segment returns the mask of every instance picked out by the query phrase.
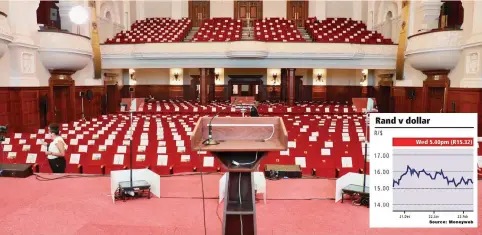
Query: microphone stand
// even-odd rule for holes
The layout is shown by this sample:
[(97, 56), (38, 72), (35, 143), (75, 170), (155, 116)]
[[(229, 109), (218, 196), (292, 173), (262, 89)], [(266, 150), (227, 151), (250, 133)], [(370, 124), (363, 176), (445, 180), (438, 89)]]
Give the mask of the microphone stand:
[[(213, 139), (212, 136), (212, 121), (217, 117), (223, 112), (226, 110), (226, 107), (223, 107), (220, 111), (216, 113), (210, 121), (208, 125), (208, 139), (207, 139), (202, 143), (205, 145), (215, 145), (219, 144), (219, 142)], [(233, 102), (233, 104), (236, 104), (237, 97)]]

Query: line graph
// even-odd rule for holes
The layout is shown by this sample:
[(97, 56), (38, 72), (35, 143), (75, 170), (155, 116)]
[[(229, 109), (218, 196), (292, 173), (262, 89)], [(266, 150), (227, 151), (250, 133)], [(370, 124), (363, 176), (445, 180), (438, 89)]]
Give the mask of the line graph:
[(400, 186), (400, 184), (403, 178), (409, 174), (412, 176), (416, 175), (419, 179), (422, 173), (429, 177), (433, 180), (437, 180), (437, 176), (439, 175), (445, 180), (447, 184), (449, 187), (452, 182), (456, 188), (457, 187), (461, 184), (467, 185), (472, 184), (473, 184), (473, 180), (470, 178), (466, 179), (462, 176), (458, 182), (457, 182), (455, 178), (449, 179), (449, 177), (445, 175), (443, 169), (439, 171), (435, 171), (435, 174), (432, 175), (432, 174), (423, 169), (419, 171), (410, 167), (408, 164), (406, 170), (397, 180), (393, 180), (393, 187)]
[(393, 177), (392, 181), (393, 195), (393, 211), (396, 212), (457, 211), (473, 211), (474, 198), (473, 195), (474, 182), (473, 177), (473, 150), (469, 148), (449, 149), (417, 148), (393, 148)]

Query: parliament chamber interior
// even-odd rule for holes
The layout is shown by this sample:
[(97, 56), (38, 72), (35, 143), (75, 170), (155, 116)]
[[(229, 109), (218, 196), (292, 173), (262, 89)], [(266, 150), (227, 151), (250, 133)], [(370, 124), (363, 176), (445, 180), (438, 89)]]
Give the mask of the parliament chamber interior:
[[(370, 201), (365, 189), (373, 172), (374, 155), (370, 153), (377, 143), (370, 144), (372, 130), (371, 115), (423, 114), (446, 115), (468, 113), (476, 114), (476, 161), (482, 163), (482, 62), (482, 1), (420, 1), (228, 0), (191, 0), (101, 1), (69, 0), (63, 1), (0, 1), (0, 177), (2, 188), (0, 223), (1, 234), (220, 234), (226, 235), (249, 234), (303, 235), (308, 234), (482, 234), (481, 228), (442, 229), (371, 228), (368, 212), (378, 205)], [(344, 188), (355, 177), (363, 189), (361, 193)], [(63, 173), (52, 171), (55, 158), (65, 159)], [(150, 185), (133, 187), (133, 179)], [(482, 168), (477, 167), (476, 177), (482, 179)]]

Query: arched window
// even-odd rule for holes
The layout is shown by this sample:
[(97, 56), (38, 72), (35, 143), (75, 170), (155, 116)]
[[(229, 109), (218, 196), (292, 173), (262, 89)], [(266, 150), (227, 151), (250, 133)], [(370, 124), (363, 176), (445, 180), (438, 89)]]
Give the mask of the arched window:
[(111, 22), (112, 20), (112, 19), (110, 11), (107, 11), (105, 15), (106, 19), (110, 20)]
[(446, 0), (442, 0), (443, 3), (441, 7), (441, 11), (439, 19), (439, 28), (444, 29), (442, 28), (460, 29), (463, 23), (464, 14), (464, 10), (461, 1)]
[(391, 11), (388, 11), (385, 18), (385, 22), (384, 37), (387, 38), (392, 38), (392, 21), (393, 15)]

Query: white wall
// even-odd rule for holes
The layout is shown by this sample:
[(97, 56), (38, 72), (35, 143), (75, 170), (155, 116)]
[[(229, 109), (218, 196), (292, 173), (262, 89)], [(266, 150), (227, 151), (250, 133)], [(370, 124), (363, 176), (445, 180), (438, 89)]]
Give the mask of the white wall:
[(172, 14), (171, 7), (171, 1), (144, 1), (144, 14), (145, 18), (160, 17), (172, 17), (171, 12)]
[(326, 4), (326, 17), (329, 18), (352, 18), (353, 16), (353, 2), (349, 1), (327, 1)]
[(7, 49), (7, 51), (0, 59), (0, 87), (4, 87), (9, 85), (10, 73), (9, 52)]
[(273, 0), (271, 1), (263, 1), (263, 18), (272, 17), (282, 17), (286, 18), (287, 8), (287, 4), (286, 0)]
[(229, 17), (234, 18), (234, 0), (217, 0), (215, 1), (211, 1), (210, 4), (210, 14), (211, 18), (220, 17)]
[(358, 86), (360, 85), (361, 75), (361, 70), (357, 70), (353, 69), (354, 70), (346, 69), (329, 69), (328, 68), (327, 73), (326, 85), (334, 85), (339, 86), (343, 85), (352, 86)]
[(169, 85), (170, 83), (170, 69), (136, 69), (136, 85)]

